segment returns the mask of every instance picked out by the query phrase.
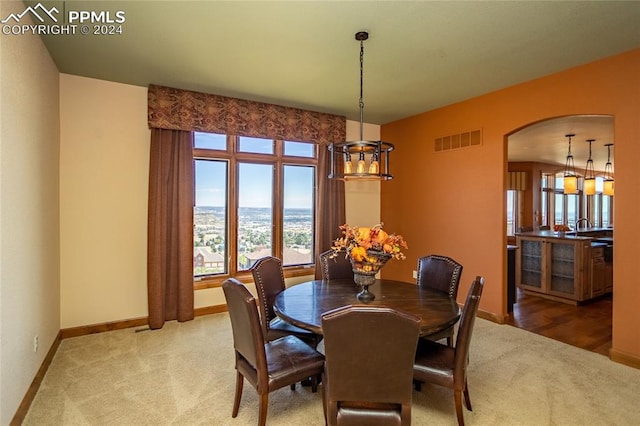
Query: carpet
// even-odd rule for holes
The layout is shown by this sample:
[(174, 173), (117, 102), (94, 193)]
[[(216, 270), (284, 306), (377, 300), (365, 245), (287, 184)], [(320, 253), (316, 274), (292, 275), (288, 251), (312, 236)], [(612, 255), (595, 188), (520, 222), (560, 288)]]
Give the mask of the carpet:
[[(227, 313), (197, 317), (186, 323), (168, 322), (159, 330), (125, 329), (63, 340), (23, 423), (28, 425), (256, 425), (258, 416), (258, 399), (255, 391), (246, 381), (238, 418), (231, 419), (235, 379), (231, 328)], [(464, 410), (466, 425), (640, 425), (640, 371), (611, 361), (605, 357), (507, 325), (501, 325), (477, 318), (470, 353), (468, 380), (473, 411)], [(293, 392), (287, 387), (270, 394), (267, 425), (324, 425), (320, 387), (317, 394), (299, 384)], [(423, 384), (421, 392), (413, 392), (412, 420), (414, 425), (457, 425), (452, 390)]]

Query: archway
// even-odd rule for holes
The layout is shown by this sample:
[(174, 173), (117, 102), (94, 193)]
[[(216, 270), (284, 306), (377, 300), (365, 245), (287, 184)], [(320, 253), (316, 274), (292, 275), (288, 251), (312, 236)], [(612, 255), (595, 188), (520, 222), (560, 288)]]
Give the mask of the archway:
[[(589, 145), (585, 141), (593, 139), (591, 156), (598, 176), (602, 174), (607, 160), (607, 149), (605, 144), (614, 142), (614, 117), (609, 115), (573, 115), (561, 117), (555, 117), (527, 124), (506, 135), (508, 170), (527, 174), (526, 189), (511, 192), (519, 194), (506, 199), (522, 198), (518, 206), (522, 211), (519, 217), (524, 230), (538, 232), (541, 225), (552, 225), (559, 222), (558, 216), (564, 214), (552, 201), (565, 199), (564, 209), (568, 209), (566, 199), (572, 197), (577, 208), (573, 215), (574, 220), (585, 215), (600, 215), (599, 220), (592, 220), (597, 226), (610, 221), (601, 221), (603, 200), (607, 203), (607, 213), (612, 219), (613, 199), (600, 195), (586, 197), (581, 193), (575, 196), (554, 195), (553, 189), (543, 189), (544, 182), (554, 184), (555, 179), (542, 180), (543, 174), (553, 175), (564, 170), (568, 147), (566, 134), (575, 134), (571, 149), (577, 174), (583, 176), (589, 153)], [(590, 301), (596, 301), (577, 308), (559, 302), (552, 297), (542, 298), (539, 293), (522, 291), (523, 286), (513, 293), (517, 298), (510, 319), (512, 325), (606, 355), (611, 345), (611, 329), (612, 305), (610, 295), (605, 297), (603, 292), (585, 298)], [(607, 259), (608, 273), (612, 274), (613, 264), (610, 255)], [(586, 274), (580, 281), (592, 282), (591, 275)], [(551, 264), (547, 264), (549, 257), (545, 262), (545, 268), (551, 269)], [(553, 196), (550, 209), (548, 199)], [(564, 219), (561, 223), (565, 223), (567, 215), (565, 210)], [(585, 267), (594, 268), (587, 263)], [(516, 238), (507, 238), (512, 242)], [(593, 319), (592, 323), (584, 320)]]

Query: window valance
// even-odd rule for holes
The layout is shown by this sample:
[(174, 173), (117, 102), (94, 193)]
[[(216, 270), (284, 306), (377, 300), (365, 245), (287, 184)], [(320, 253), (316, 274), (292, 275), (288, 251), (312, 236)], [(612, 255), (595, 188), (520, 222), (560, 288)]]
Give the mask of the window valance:
[(341, 116), (228, 97), (154, 85), (150, 85), (148, 91), (148, 127), (174, 130), (210, 132), (296, 141), (306, 141), (324, 144), (346, 140), (346, 118)]

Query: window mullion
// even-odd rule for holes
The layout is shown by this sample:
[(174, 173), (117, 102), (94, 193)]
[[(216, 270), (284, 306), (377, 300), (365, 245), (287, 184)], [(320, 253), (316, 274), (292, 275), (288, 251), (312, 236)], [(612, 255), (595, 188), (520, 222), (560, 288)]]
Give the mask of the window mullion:
[(283, 186), (284, 176), (281, 158), (278, 158), (274, 165), (274, 177), (273, 206), (273, 252), (276, 257), (283, 259), (284, 236), (283, 223), (284, 218), (283, 205), (284, 191)]
[(228, 234), (228, 251), (227, 255), (228, 269), (230, 276), (234, 276), (237, 272), (238, 268), (237, 252), (238, 244), (238, 229), (237, 231), (238, 221), (237, 215), (238, 209), (238, 163), (235, 158), (231, 158), (229, 163), (228, 190), (227, 196), (228, 200), (227, 204), (229, 210), (227, 215), (229, 223), (227, 224)]

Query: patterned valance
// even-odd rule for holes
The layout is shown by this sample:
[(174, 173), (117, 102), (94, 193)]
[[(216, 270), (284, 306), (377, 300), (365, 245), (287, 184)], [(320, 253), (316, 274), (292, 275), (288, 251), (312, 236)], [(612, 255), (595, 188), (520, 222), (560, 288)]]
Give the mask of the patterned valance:
[(305, 141), (323, 144), (344, 141), (346, 136), (346, 117), (269, 104), (154, 85), (150, 85), (148, 92), (148, 119), (149, 127), (175, 130), (198, 131), (297, 141)]

